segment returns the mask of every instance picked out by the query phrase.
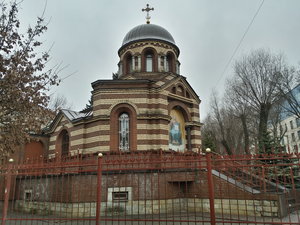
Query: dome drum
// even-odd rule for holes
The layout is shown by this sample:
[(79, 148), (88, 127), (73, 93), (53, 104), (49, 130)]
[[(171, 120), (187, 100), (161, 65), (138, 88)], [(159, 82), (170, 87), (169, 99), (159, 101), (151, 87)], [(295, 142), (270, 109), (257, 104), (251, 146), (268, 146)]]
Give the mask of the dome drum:
[(118, 65), (119, 67), (119, 73), (118, 71), (119, 76), (135, 73), (154, 72), (154, 73), (159, 72), (171, 72), (177, 74), (179, 74), (180, 63), (177, 58), (174, 52), (169, 50), (163, 52), (161, 51), (157, 51), (157, 48), (153, 47), (146, 46), (143, 48), (139, 48), (138, 52), (133, 49), (132, 51), (128, 51), (122, 54), (122, 57)]
[(142, 24), (131, 29), (126, 35), (123, 40), (122, 45), (118, 52), (120, 59), (119, 65), (118, 78), (119, 78), (125, 75), (137, 73), (146, 73), (169, 72), (179, 74), (179, 70), (180, 64), (178, 60), (179, 53), (179, 49), (176, 45), (174, 39), (170, 33), (165, 29), (157, 25), (151, 24)]

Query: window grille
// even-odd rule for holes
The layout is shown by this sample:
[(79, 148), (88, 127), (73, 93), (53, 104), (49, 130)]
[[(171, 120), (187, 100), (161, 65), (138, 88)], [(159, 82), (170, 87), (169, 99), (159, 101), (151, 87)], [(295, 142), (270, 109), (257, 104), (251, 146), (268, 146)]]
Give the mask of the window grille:
[(160, 59), (160, 63), (162, 64), (160, 64), (163, 69), (164, 67), (164, 56), (161, 56)]
[(67, 131), (65, 129), (62, 134), (62, 140), (61, 145), (62, 155), (67, 155), (69, 151), (69, 136)]
[(127, 58), (127, 73), (131, 73), (133, 71), (132, 64), (132, 57), (130, 54)]
[(112, 192), (112, 201), (119, 201), (117, 202), (124, 201), (128, 201), (128, 191), (122, 191), (118, 192)]
[(119, 118), (119, 149), (122, 151), (129, 151), (129, 117), (127, 113), (122, 113)]
[(138, 56), (135, 56), (134, 58), (135, 62), (134, 60), (135, 64), (135, 69), (139, 68), (138, 67)]
[(146, 72), (153, 72), (153, 55), (151, 54), (147, 54), (146, 57)]

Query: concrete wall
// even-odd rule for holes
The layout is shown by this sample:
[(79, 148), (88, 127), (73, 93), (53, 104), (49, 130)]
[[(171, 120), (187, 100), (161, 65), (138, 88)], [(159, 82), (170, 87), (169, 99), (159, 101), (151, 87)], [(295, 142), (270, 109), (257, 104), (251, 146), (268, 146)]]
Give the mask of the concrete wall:
[[(105, 202), (101, 203), (101, 216), (124, 215), (141, 215), (164, 214), (193, 213), (209, 213), (210, 211), (209, 199), (203, 199), (195, 198), (197, 199), (185, 198), (175, 198), (177, 199), (155, 200), (132, 201), (122, 202)], [(15, 209), (21, 211), (41, 215), (57, 215), (65, 217), (94, 217), (96, 214), (96, 202), (74, 203), (44, 202), (30, 202), (19, 200), (15, 202)], [(216, 214), (230, 215), (235, 216), (242, 216), (275, 217), (280, 217), (278, 202), (273, 200), (272, 201), (264, 200), (244, 200), (222, 199), (215, 199), (215, 210)]]

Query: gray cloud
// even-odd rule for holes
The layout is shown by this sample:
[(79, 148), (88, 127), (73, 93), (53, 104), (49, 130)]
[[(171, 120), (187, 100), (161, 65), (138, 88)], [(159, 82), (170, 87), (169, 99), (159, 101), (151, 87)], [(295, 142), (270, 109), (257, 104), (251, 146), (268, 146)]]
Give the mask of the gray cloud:
[[(275, 52), (283, 51), (289, 62), (295, 64), (300, 61), (299, 50), (300, 31), (299, 27), (300, 15), (299, 11), (300, 1), (294, 0), (266, 1), (251, 27), (240, 48), (224, 75), (221, 77), (224, 68), (262, 0), (190, 0), (186, 1), (176, 0), (150, 1), (132, 0), (128, 1), (120, 0), (47, 0), (46, 18), (51, 18), (49, 29), (43, 38), (46, 48), (55, 43), (51, 53), (53, 64), (61, 62), (69, 66), (60, 74), (64, 76), (76, 71), (74, 75), (67, 79), (57, 88), (52, 91), (66, 96), (68, 100), (72, 102), (75, 110), (83, 109), (89, 98), (91, 89), (90, 83), (98, 79), (110, 79), (112, 73), (117, 71), (118, 56), (117, 52), (126, 33), (135, 26), (145, 22), (145, 16), (141, 9), (148, 3), (156, 9), (151, 13), (152, 23), (162, 26), (171, 33), (181, 51), (179, 59), (181, 63), (181, 73), (185, 76), (202, 100), (201, 108), (202, 118), (209, 110), (208, 102), (212, 88), (216, 88), (222, 92), (225, 79), (232, 75), (232, 64), (235, 59), (255, 48), (266, 47)], [(25, 27), (34, 21), (35, 17), (42, 13), (45, 2), (36, 0), (25, 0), (20, 11), (20, 20)]]

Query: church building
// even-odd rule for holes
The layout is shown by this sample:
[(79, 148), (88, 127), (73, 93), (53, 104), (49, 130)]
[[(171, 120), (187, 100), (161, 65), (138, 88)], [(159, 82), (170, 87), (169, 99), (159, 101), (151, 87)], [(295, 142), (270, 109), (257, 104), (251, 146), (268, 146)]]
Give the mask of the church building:
[(178, 152), (193, 151), (198, 151), (201, 143), (199, 109), (200, 99), (184, 76), (180, 75), (179, 49), (170, 33), (164, 28), (158, 25), (151, 24), (149, 14), (150, 9), (147, 5), (147, 22), (133, 28), (126, 34), (118, 51), (119, 58), (118, 71), (111, 80), (97, 80), (92, 83), (92, 108), (81, 112), (66, 110), (61, 110), (50, 125), (44, 131), (49, 139), (37, 146), (30, 143), (25, 147), (25, 155), (32, 157), (42, 153), (50, 158), (62, 157), (70, 155), (112, 152), (156, 151), (174, 151)]
[[(173, 37), (165, 28), (150, 23), (149, 11), (152, 9), (147, 4), (147, 22), (133, 28), (126, 34), (118, 51), (119, 58), (118, 71), (110, 80), (97, 80), (92, 83), (92, 106), (80, 112), (69, 110), (61, 110), (39, 138), (39, 142), (28, 143), (25, 147), (23, 159), (33, 161), (37, 157), (43, 161), (25, 163), (17, 167), (13, 182), (15, 188), (11, 191), (15, 199), (15, 208), (19, 211), (24, 212), (56, 215), (75, 218), (78, 223), (78, 217), (98, 218), (102, 215), (109, 221), (119, 221), (121, 215), (126, 220), (132, 215), (128, 221), (143, 221), (138, 217), (149, 219), (148, 215), (157, 215), (158, 221), (168, 221), (174, 223), (174, 219), (189, 218), (193, 219), (200, 215), (206, 220), (207, 213), (226, 215), (231, 218), (240, 218), (240, 216), (271, 216), (276, 217), (286, 215), (289, 202), (284, 199), (285, 187), (266, 178), (263, 167), (261, 177), (258, 169), (247, 168), (249, 158), (234, 159), (216, 155), (212, 164), (211, 154), (197, 154), (201, 148), (201, 126), (199, 112), (200, 99), (184, 76), (180, 74), (179, 49)], [(4, 190), (4, 182), (0, 182), (0, 189)], [(212, 213), (212, 204), (216, 205)]]

